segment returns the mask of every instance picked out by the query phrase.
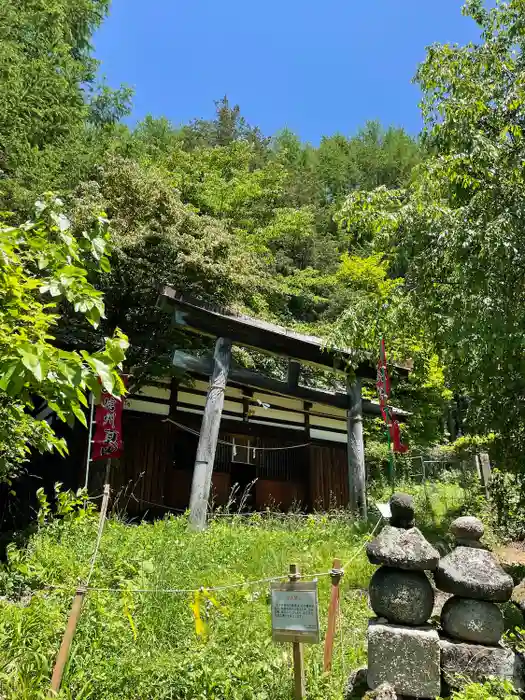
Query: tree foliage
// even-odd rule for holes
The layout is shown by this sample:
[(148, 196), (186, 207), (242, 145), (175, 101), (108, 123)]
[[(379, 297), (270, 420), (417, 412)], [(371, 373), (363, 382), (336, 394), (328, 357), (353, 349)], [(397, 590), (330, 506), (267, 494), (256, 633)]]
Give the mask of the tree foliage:
[(56, 198), (48, 197), (37, 203), (36, 219), (19, 225), (1, 224), (0, 232), (0, 479), (15, 474), (33, 447), (41, 451), (56, 449), (62, 454), (66, 449), (65, 443), (57, 438), (48, 424), (29, 414), (36, 396), (46, 401), (62, 420), (71, 423), (76, 418), (86, 425), (83, 407), (87, 407), (86, 390), (100, 396), (100, 387), (118, 395), (124, 393), (124, 387), (118, 373), (128, 341), (119, 331), (105, 341), (104, 349), (93, 354), (63, 349), (55, 343), (52, 333), (60, 318), (60, 303), (66, 304), (96, 327), (104, 313), (102, 295), (88, 279), (89, 272), (98, 269), (108, 271), (109, 236), (106, 219), (102, 216), (94, 217), (91, 227), (84, 230), (80, 238), (71, 235), (69, 219), (62, 213), (62, 202)]
[(524, 168), (525, 84), (523, 79), (525, 31), (523, 22), (524, 2), (515, 0), (485, 10), (480, 0), (469, 0), (463, 11), (477, 21), (483, 34), (480, 43), (466, 46), (433, 45), (416, 76), (423, 92), (426, 143), (432, 155), (422, 162), (408, 188), (351, 194), (340, 215), (349, 234), (377, 249), (388, 251), (394, 268), (404, 275), (406, 293), (446, 365), (448, 383), (469, 397), (468, 423), (472, 429), (499, 431), (507, 440), (507, 447), (523, 449), (525, 409), (524, 319), (521, 311), (524, 301), (525, 238), (523, 229), (525, 192)]
[[(173, 346), (180, 343), (180, 333), (174, 329), (168, 316), (155, 308), (160, 286), (169, 285), (214, 304), (250, 304), (264, 286), (267, 272), (237, 233), (230, 230), (218, 219), (196, 213), (194, 207), (183, 203), (165, 170), (154, 165), (139, 164), (134, 160), (112, 155), (96, 172), (96, 178), (78, 188), (71, 201), (72, 219), (75, 230), (84, 225), (85, 218), (94, 207), (106, 211), (111, 220), (114, 246), (111, 272), (101, 277), (99, 287), (104, 293), (107, 312), (101, 326), (101, 334), (109, 334), (114, 327), (121, 327), (129, 337), (131, 344), (127, 360), (140, 371), (170, 372)], [(100, 340), (100, 332), (96, 333), (70, 316), (62, 323), (61, 334), (68, 342), (95, 347)]]
[(400, 262), (380, 247), (361, 222), (359, 235), (345, 226), (345, 198), (358, 189), (368, 192), (379, 185), (401, 197), (415, 167), (426, 157), (426, 149), (401, 129), (369, 122), (354, 136), (339, 134), (322, 138), (320, 145), (306, 144), (287, 129), (270, 138), (248, 122), (227, 97), (216, 102), (216, 116), (177, 127), (164, 118), (147, 117), (132, 129), (120, 123), (128, 108), (131, 91), (98, 84), (89, 41), (107, 11), (107, 0), (52, 0), (26, 0), (4, 3), (0, 12), (0, 34), (5, 40), (0, 48), (0, 85), (6, 98), (0, 106), (0, 159), (4, 177), (0, 194), (4, 209), (15, 211), (16, 221), (23, 221), (35, 196), (46, 190), (59, 191), (71, 221), (71, 241), (84, 242), (83, 232), (91, 230), (92, 211), (105, 211), (112, 224), (112, 270), (101, 260), (99, 276), (89, 270), (84, 280), (105, 297), (105, 313), (96, 329), (86, 316), (95, 313), (96, 305), (78, 314), (71, 303), (61, 303), (53, 313), (55, 346), (69, 352), (96, 351), (118, 326), (132, 341), (127, 358), (137, 374), (170, 372), (173, 346), (193, 342), (172, 327), (168, 317), (155, 309), (159, 286), (165, 283), (210, 303), (224, 305), (326, 337), (330, 342), (360, 347), (364, 353), (376, 352), (379, 337), (386, 336), (393, 355), (412, 356), (420, 379), (409, 391), (412, 398), (427, 392), (434, 414), (441, 415), (442, 403), (428, 387), (435, 350), (415, 315)]
[(106, 86), (98, 87), (96, 77), (98, 62), (91, 56), (91, 34), (101, 23), (108, 9), (110, 0), (5, 0), (0, 4), (0, 86), (2, 97), (0, 104), (0, 167), (3, 197), (9, 208), (23, 208), (28, 215), (37, 196), (47, 189), (64, 190), (77, 178), (81, 178), (96, 158), (100, 156), (106, 141), (105, 127), (119, 119), (128, 109), (130, 89), (112, 91)]

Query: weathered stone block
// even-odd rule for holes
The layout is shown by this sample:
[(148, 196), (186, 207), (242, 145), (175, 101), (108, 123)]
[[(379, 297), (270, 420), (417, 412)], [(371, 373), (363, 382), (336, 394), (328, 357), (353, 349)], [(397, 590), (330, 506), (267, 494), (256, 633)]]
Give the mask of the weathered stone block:
[(492, 553), (485, 550), (459, 546), (440, 561), (435, 573), (435, 582), (437, 587), (444, 591), (462, 597), (497, 602), (504, 602), (510, 599), (513, 588), (513, 582), (511, 577), (505, 573)]
[(452, 641), (441, 639), (440, 643), (441, 653), (441, 662), (444, 680), (453, 689), (457, 689), (469, 682), (482, 682), (489, 676), (499, 677), (511, 681), (517, 689), (523, 689), (525, 686), (523, 678), (523, 663), (518, 655), (511, 650), (500, 647), (491, 647)]
[(413, 527), (414, 523), (415, 510), (413, 497), (408, 494), (398, 492), (393, 494), (389, 501), (391, 512), (390, 524), (395, 527), (404, 528), (409, 528)]
[(389, 624), (381, 620), (370, 620), (368, 631), (368, 685), (373, 689), (386, 682), (391, 684), (397, 693), (414, 697), (434, 698), (440, 694), (441, 681), (440, 668), (440, 653), (439, 638), (437, 632), (429, 626), (411, 627)]
[(484, 535), (484, 525), (478, 518), (471, 516), (464, 516), (458, 518), (451, 523), (450, 527), (450, 531), (457, 540), (468, 541), (477, 541)]

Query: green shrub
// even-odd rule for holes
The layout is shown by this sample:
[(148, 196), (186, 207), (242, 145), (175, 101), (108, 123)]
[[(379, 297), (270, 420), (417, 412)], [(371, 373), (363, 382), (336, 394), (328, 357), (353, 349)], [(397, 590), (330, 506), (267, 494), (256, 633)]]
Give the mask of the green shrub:
[(462, 691), (453, 693), (450, 700), (519, 700), (519, 697), (510, 681), (497, 679), (491, 679), (482, 684), (476, 683), (467, 685)]
[(495, 512), (497, 527), (500, 535), (506, 539), (521, 540), (525, 537), (525, 473), (516, 473), (494, 469), (492, 473), (492, 478), (490, 490), (490, 496)]

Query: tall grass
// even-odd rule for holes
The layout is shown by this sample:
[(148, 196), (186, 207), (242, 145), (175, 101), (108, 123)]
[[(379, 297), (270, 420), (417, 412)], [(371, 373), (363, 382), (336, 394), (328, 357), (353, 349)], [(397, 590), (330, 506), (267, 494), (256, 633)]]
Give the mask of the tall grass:
[[(208, 632), (197, 635), (194, 614), (195, 597), (190, 594), (166, 593), (166, 589), (200, 589), (245, 582), (287, 573), (289, 564), (298, 563), (305, 577), (330, 570), (334, 556), (351, 563), (346, 567), (342, 590), (341, 622), (335, 646), (332, 674), (322, 673), (322, 645), (310, 645), (305, 648), (308, 694), (310, 700), (341, 700), (348, 672), (366, 662), (365, 632), (369, 614), (365, 589), (373, 569), (362, 550), (371, 528), (354, 523), (345, 511), (327, 515), (247, 516), (215, 517), (204, 533), (189, 532), (186, 517), (170, 517), (151, 523), (128, 524), (114, 515), (107, 520), (91, 585), (97, 589), (115, 588), (119, 591), (89, 590), (63, 681), (62, 698), (81, 700), (282, 700), (291, 696), (292, 666), (290, 645), (272, 643), (268, 582), (217, 591), (208, 598), (201, 596), (199, 610)], [(91, 509), (65, 508), (65, 518), (45, 521), (23, 547), (8, 547), (8, 562), (0, 574), (0, 697), (4, 700), (30, 700), (46, 697), (52, 666), (62, 637), (75, 588), (86, 576), (96, 537), (98, 514)], [(330, 576), (319, 577), (319, 596), (322, 633), (326, 627), (330, 585)], [(440, 527), (446, 520), (446, 508), (438, 491), (431, 510), (439, 515)], [(431, 523), (426, 496), (418, 492), (419, 519)], [(155, 592), (137, 593), (134, 589), (151, 589)]]
[[(290, 646), (272, 643), (268, 583), (219, 591), (200, 607), (209, 632), (203, 636), (196, 635), (192, 595), (164, 593), (162, 589), (211, 587), (285, 574), (291, 561), (298, 563), (304, 576), (329, 570), (335, 555), (346, 561), (359, 552), (346, 572), (342, 588), (342, 622), (343, 646), (337, 641), (332, 675), (322, 674), (322, 645), (310, 646), (305, 650), (309, 698), (340, 698), (347, 672), (365, 659), (364, 632), (369, 614), (365, 594), (360, 590), (366, 587), (372, 569), (363, 553), (364, 531), (347, 517), (312, 516), (303, 519), (292, 515), (287, 518), (238, 517), (214, 519), (205, 533), (189, 533), (185, 517), (170, 517), (154, 523), (126, 524), (115, 517), (107, 521), (91, 586), (98, 588), (120, 588), (119, 592), (89, 591), (63, 682), (63, 697), (85, 700), (191, 699), (276, 700), (290, 697), (291, 669)], [(96, 513), (42, 526), (23, 550), (11, 549), (2, 581), (6, 597), (0, 603), (0, 695), (6, 698), (43, 698), (76, 585), (85, 577), (96, 534)], [(319, 578), (320, 614), (323, 628), (326, 624), (330, 579), (326, 576)], [(131, 593), (136, 588), (158, 589), (156, 593)], [(45, 589), (45, 585), (64, 586), (64, 590)]]

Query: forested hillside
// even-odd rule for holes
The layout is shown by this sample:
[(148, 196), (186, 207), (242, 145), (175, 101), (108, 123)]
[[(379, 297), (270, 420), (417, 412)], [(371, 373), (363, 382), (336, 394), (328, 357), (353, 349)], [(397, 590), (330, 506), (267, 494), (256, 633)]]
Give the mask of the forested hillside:
[(225, 97), (216, 101), (216, 118), (179, 125), (149, 117), (132, 127), (123, 122), (134, 97), (129, 89), (99, 85), (90, 42), (108, 10), (107, 0), (56, 0), (52, 3), (6, 0), (0, 10), (0, 131), (1, 205), (10, 224), (32, 217), (34, 202), (47, 190), (60, 195), (77, 237), (94, 212), (104, 212), (109, 219), (114, 249), (110, 264), (89, 278), (105, 295), (106, 317), (97, 330), (78, 317), (67, 303), (62, 304), (57, 335), (62, 347), (96, 349), (117, 327), (129, 336), (128, 363), (150, 373), (165, 373), (173, 345), (185, 342), (154, 309), (159, 284), (167, 283), (196, 297), (319, 334), (331, 342), (377, 353), (380, 338), (385, 336), (390, 357), (414, 362), (414, 373), (394, 398), (415, 414), (408, 429), (412, 445), (434, 445), (448, 439), (447, 416), (453, 398), (464, 429), (473, 433), (498, 430), (504, 447), (521, 445), (523, 377), (523, 323), (521, 319), (523, 248), (521, 230), (524, 87), (521, 75), (522, 53), (513, 53), (523, 39), (520, 1), (489, 12), (474, 0), (465, 9), (484, 28), (484, 41), (477, 47), (433, 46), (418, 73), (426, 125), (422, 138), (410, 136), (401, 128), (369, 122), (358, 133), (326, 135), (318, 144), (304, 143), (289, 130), (267, 135), (245, 120), (240, 109)]
[[(133, 491), (145, 473), (140, 451), (129, 487), (72, 491), (37, 489), (33, 523), (21, 532), (9, 508), (37, 451), (66, 455), (68, 429), (87, 425), (87, 393), (123, 395), (122, 373), (132, 370), (134, 383), (171, 373), (174, 347), (210, 350), (180, 331), (156, 305), (159, 287), (167, 284), (195, 298), (322, 337), (330, 348), (353, 347), (356, 360), (376, 361), (384, 338), (388, 357), (411, 366), (409, 378), (394, 382), (392, 403), (412, 413), (400, 430), (411, 451), (396, 458), (395, 486), (415, 495), (417, 526), (441, 552), (449, 552), (454, 532), (464, 552), (483, 555), (473, 574), (491, 593), (470, 601), (488, 606), (510, 594), (509, 580), (499, 589), (500, 571), (481, 547), (492, 548), (517, 581), (522, 577), (525, 512), (525, 0), (509, 0), (487, 10), (482, 0), (467, 0), (463, 12), (478, 24), (479, 42), (465, 46), (433, 45), (414, 72), (422, 97), (423, 132), (409, 135), (401, 126), (366, 122), (357, 133), (328, 134), (312, 145), (286, 129), (267, 135), (243, 117), (242, 108), (218, 94), (214, 117), (177, 125), (162, 117), (132, 121), (133, 90), (99, 82), (103, 69), (94, 58), (93, 37), (109, 12), (110, 0), (1, 0), (0, 7), (0, 473), (2, 561), (0, 565), (0, 697), (12, 700), (48, 698), (51, 675), (59, 698), (92, 700), (171, 699), (277, 700), (290, 697), (292, 652), (271, 640), (270, 582), (283, 581), (297, 561), (302, 577), (319, 579), (321, 633), (325, 635), (329, 599), (336, 631), (331, 673), (321, 645), (308, 646), (304, 655), (309, 699), (341, 700), (350, 672), (365, 661), (371, 567), (363, 549), (382, 523), (371, 507), (366, 523), (345, 507), (309, 513), (235, 512), (236, 483), (227, 504), (212, 508), (207, 531), (193, 532), (175, 504)], [(364, 421), (368, 496), (377, 506), (390, 498), (389, 451), (382, 418)], [(523, 580), (504, 610), (506, 631), (502, 648), (478, 646), (488, 652), (511, 654), (510, 669), (524, 650)], [(509, 684), (492, 681), (452, 693), (452, 698), (517, 698)], [(235, 361), (282, 378), (285, 368), (277, 360), (235, 347)], [(464, 467), (472, 453), (490, 451), (491, 479), (484, 482)], [(304, 369), (301, 381), (323, 387), (336, 383), (328, 371)], [(130, 518), (131, 499), (170, 512), (160, 520), (153, 509)], [(396, 499), (404, 513), (398, 524), (412, 525), (411, 498)], [(257, 451), (306, 447), (284, 441), (277, 447), (253, 443), (253, 467)], [(168, 466), (184, 441), (163, 439), (171, 447), (161, 459)], [(476, 524), (448, 526), (460, 513), (482, 517)], [(327, 444), (321, 472), (334, 470), (334, 451)], [(472, 658), (470, 651), (454, 680), (468, 680)], [(107, 411), (111, 427), (105, 439), (116, 445), (115, 412)], [(178, 485), (177, 459), (161, 477)], [(417, 555), (399, 566), (427, 568)], [(153, 417), (158, 425), (172, 408), (171, 392), (163, 413)], [(362, 390), (366, 398), (377, 397), (373, 380)], [(237, 443), (221, 440), (233, 461)], [(52, 426), (38, 417), (42, 408), (54, 417)], [(442, 469), (451, 452), (457, 459), (452, 470)], [(438, 457), (438, 467), (431, 475), (424, 465)], [(341, 482), (326, 480), (326, 492), (333, 493)], [(457, 588), (443, 588), (463, 597), (463, 575)], [(142, 417), (136, 440), (145, 442)], [(370, 561), (400, 562), (382, 555)], [(420, 459), (422, 472), (409, 473)], [(103, 467), (109, 482), (111, 461)]]

